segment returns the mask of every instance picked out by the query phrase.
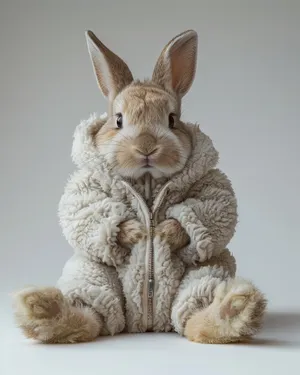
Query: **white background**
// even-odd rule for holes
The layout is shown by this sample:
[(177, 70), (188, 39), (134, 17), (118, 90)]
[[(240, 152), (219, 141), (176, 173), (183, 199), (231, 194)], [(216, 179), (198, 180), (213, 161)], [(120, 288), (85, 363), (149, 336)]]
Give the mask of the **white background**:
[[(1, 236), (0, 259), (1, 330), (0, 341), (4, 350), (0, 364), (1, 375), (16, 374), (28, 367), (29, 374), (50, 374), (57, 367), (59, 374), (96, 373), (179, 373), (187, 369), (206, 373), (257, 374), (278, 373), (294, 360), (300, 344), (299, 218), (300, 96), (300, 1), (214, 0), (89, 1), (69, 0), (1, 0), (0, 5), (0, 78), (1, 134), (0, 139), (1, 193), (0, 198)], [(258, 341), (250, 346), (213, 346), (193, 345), (174, 335), (144, 335), (109, 339), (86, 345), (50, 347), (33, 344), (23, 339), (19, 332), (13, 328), (9, 293), (28, 284), (53, 285), (59, 276), (64, 263), (73, 252), (62, 236), (57, 217), (57, 205), (68, 177), (73, 170), (70, 155), (73, 132), (79, 121), (95, 111), (101, 113), (106, 110), (106, 103), (96, 85), (86, 46), (84, 31), (90, 28), (106, 44), (124, 59), (138, 78), (149, 77), (161, 49), (176, 34), (193, 27), (199, 34), (198, 70), (194, 85), (184, 101), (183, 119), (200, 123), (203, 129), (213, 140), (221, 156), (220, 166), (231, 178), (239, 203), (239, 224), (230, 248), (237, 258), (239, 274), (254, 281), (268, 295), (270, 312)]]

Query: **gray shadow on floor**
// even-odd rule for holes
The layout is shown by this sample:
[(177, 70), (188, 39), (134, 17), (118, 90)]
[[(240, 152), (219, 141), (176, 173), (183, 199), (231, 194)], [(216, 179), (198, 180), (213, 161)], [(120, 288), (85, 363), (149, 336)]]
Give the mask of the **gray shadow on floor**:
[(293, 332), (298, 331), (298, 332), (300, 336), (300, 310), (299, 313), (295, 312), (270, 312), (266, 314), (264, 326), (264, 331), (286, 331), (290, 332), (291, 331)]
[(266, 315), (264, 325), (262, 330), (258, 337), (247, 343), (252, 346), (275, 347), (290, 348), (300, 348), (300, 310), (299, 313), (295, 312), (268, 312)]

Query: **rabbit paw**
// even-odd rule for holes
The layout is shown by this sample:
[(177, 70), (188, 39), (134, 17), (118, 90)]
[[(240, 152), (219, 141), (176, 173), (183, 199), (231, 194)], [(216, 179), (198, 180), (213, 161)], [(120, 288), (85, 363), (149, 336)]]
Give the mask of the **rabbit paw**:
[(181, 225), (177, 220), (173, 219), (167, 219), (158, 225), (156, 229), (156, 235), (159, 236), (162, 240), (166, 240), (172, 250), (177, 250), (189, 244), (190, 239), (188, 235)]
[(267, 303), (261, 292), (253, 285), (250, 282), (239, 279), (223, 281), (216, 289), (214, 300), (211, 305), (206, 308), (195, 313), (188, 321), (185, 328), (185, 336), (191, 341), (203, 343), (224, 343), (244, 341), (256, 334), (261, 327)]
[(121, 223), (119, 226), (119, 230), (120, 228), (117, 238), (119, 243), (122, 247), (129, 248), (137, 243), (146, 237), (146, 233), (145, 229), (141, 223), (136, 220), (132, 219)]
[(90, 341), (97, 337), (102, 327), (102, 320), (93, 310), (88, 307), (82, 306), (71, 306), (58, 289), (54, 288), (29, 288), (17, 293), (14, 299), (15, 315), (16, 321), (26, 337), (34, 339), (46, 343), (70, 343)]

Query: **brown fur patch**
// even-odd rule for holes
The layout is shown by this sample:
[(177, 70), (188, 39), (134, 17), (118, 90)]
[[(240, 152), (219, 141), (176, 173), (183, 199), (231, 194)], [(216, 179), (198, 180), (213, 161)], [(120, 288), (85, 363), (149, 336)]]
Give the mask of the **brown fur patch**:
[(251, 337), (258, 332), (261, 327), (266, 306), (266, 300), (260, 291), (249, 282), (236, 279), (221, 282), (215, 291), (215, 297), (211, 305), (203, 309), (196, 312), (188, 321), (185, 328), (185, 336), (191, 341), (203, 343), (220, 343), (239, 342)]
[(156, 233), (155, 234), (161, 238), (163, 240), (167, 241), (172, 251), (173, 250), (178, 250), (183, 247), (187, 245), (189, 243), (190, 239), (188, 235), (185, 230), (181, 227), (181, 225), (177, 220), (173, 219), (167, 219), (158, 225), (156, 229)]
[(102, 319), (93, 310), (87, 307), (79, 306), (71, 306), (58, 289), (54, 288), (35, 288), (19, 292), (15, 298), (15, 316), (17, 323), (26, 337), (35, 339), (45, 343), (70, 343), (90, 341), (96, 338), (99, 334), (102, 327)]
[(56, 316), (60, 311), (60, 307), (63, 302), (63, 297), (61, 293), (58, 289), (54, 288), (48, 288), (46, 295), (43, 289), (33, 292), (25, 297), (24, 298), (24, 302), (27, 306), (32, 315), (33, 316), (40, 319), (47, 318), (51, 318)]
[(146, 231), (142, 224), (135, 220), (129, 220), (120, 224), (119, 227), (120, 230), (117, 237), (120, 245), (125, 248), (130, 248), (141, 240), (146, 237)]

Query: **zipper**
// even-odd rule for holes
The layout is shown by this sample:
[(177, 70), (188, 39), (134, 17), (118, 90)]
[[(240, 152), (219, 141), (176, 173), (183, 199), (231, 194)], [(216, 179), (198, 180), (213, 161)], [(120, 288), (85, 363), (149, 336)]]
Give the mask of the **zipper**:
[(148, 315), (147, 313), (148, 319), (148, 325), (147, 329), (151, 331), (153, 327), (153, 313), (154, 283), (154, 243), (153, 245), (154, 237), (154, 227), (153, 212), (150, 212), (150, 248), (149, 252), (148, 269)]
[(154, 319), (153, 313), (154, 303), (153, 305), (154, 297), (154, 285), (155, 281), (154, 274), (154, 243), (153, 245), (155, 227), (153, 210), (151, 210), (152, 206), (152, 194), (151, 183), (152, 181), (150, 173), (145, 174), (145, 195), (146, 203), (149, 209), (150, 227), (150, 233), (148, 263), (146, 266), (148, 269), (146, 274), (147, 276), (147, 286), (148, 288), (147, 293), (148, 297), (147, 306), (147, 330), (150, 331), (153, 329), (153, 317)]
[[(153, 316), (152, 312), (153, 308), (154, 284), (154, 275), (153, 262), (154, 264), (153, 255), (154, 250), (153, 247), (153, 242), (154, 230), (153, 215), (150, 209), (148, 208), (147, 203), (143, 197), (126, 181), (122, 180), (122, 182), (128, 189), (132, 194), (139, 201), (142, 212), (145, 219), (146, 226), (149, 230), (149, 251), (147, 245), (145, 260), (145, 270), (146, 268), (145, 277), (145, 287), (143, 293), (142, 299), (143, 307), (143, 323), (145, 330), (149, 330), (149, 323), (152, 328), (153, 324)], [(149, 265), (151, 262), (151, 268), (152, 280), (148, 275), (150, 269)]]
[(146, 314), (144, 312), (145, 319), (144, 323), (147, 331), (151, 331), (153, 329), (154, 317), (154, 299), (155, 283), (154, 260), (154, 233), (156, 222), (156, 213), (160, 206), (162, 202), (165, 195), (166, 189), (170, 182), (165, 185), (162, 189), (158, 195), (155, 203), (152, 210), (150, 210), (145, 199), (126, 181), (122, 180), (123, 183), (139, 201), (146, 221), (146, 224), (149, 225), (149, 235), (150, 239), (148, 258), (146, 253), (146, 274), (145, 281), (147, 288), (146, 292), (143, 293), (145, 298), (144, 302), (144, 306)]

